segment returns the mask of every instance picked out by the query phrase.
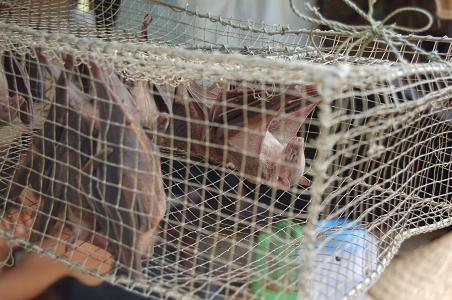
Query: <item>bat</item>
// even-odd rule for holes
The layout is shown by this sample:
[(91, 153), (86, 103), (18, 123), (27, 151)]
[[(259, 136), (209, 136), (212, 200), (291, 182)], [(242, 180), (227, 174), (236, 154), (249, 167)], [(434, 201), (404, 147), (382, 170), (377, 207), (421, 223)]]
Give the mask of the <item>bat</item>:
[(2, 57), (2, 63), (0, 66), (0, 127), (10, 124), (16, 117), (18, 113), (23, 123), (27, 125), (31, 123), (31, 116), (32, 108), (28, 78), (26, 74), (14, 56), (8, 51), (4, 51)]
[[(36, 166), (31, 165), (30, 168), (34, 168), (35, 173), (35, 177), (33, 181), (29, 181), (35, 191), (42, 191), (41, 198), (43, 203), (40, 213), (37, 217), (34, 227), (37, 233), (33, 233), (31, 239), (34, 240), (37, 235), (41, 235), (47, 230), (51, 229), (55, 223), (62, 203), (57, 196), (56, 187), (62, 176), (61, 172), (57, 172), (60, 158), (57, 154), (62, 154), (56, 152), (60, 146), (55, 146), (62, 140), (67, 122), (67, 113), (70, 100), (69, 83), (72, 79), (72, 74), (74, 66), (74, 60), (71, 55), (67, 55), (64, 59), (65, 63), (65, 72), (60, 72), (56, 85), (55, 99), (48, 113), (43, 130), (43, 139), (36, 137), (36, 143), (42, 147), (34, 147), (41, 151), (34, 153), (40, 156), (39, 158), (32, 154), (31, 158), (39, 161), (38, 166), (43, 169), (36, 170)], [(50, 65), (45, 56), (38, 49), (37, 51), (39, 58), (48, 65)]]
[(5, 73), (3, 67), (0, 66), (0, 127), (11, 124), (15, 119), (19, 111), (19, 107), (22, 105), (25, 100), (24, 98), (18, 95), (9, 96), (8, 84)]
[[(147, 251), (152, 250), (159, 224), (166, 209), (166, 200), (161, 173), (159, 156), (152, 152), (156, 148), (148, 138), (141, 126), (139, 116), (131, 114), (123, 103), (124, 99), (119, 99), (104, 77), (98, 65), (93, 60), (90, 64), (94, 74), (97, 97), (97, 103), (100, 119), (100, 139), (103, 143), (98, 143), (98, 151), (95, 157), (100, 157), (99, 162), (93, 159), (84, 166), (83, 170), (97, 179), (91, 185), (95, 187), (87, 191), (91, 195), (97, 199), (94, 203), (97, 216), (101, 226), (107, 231), (112, 252), (118, 256), (122, 264), (127, 267), (134, 267), (139, 275), (141, 268), (141, 256)], [(82, 176), (82, 185), (86, 190), (90, 185), (90, 180), (87, 176)]]
[[(168, 138), (159, 140), (159, 145), (166, 147), (174, 146), (196, 156), (206, 157), (210, 160), (226, 165), (242, 172), (243, 176), (253, 181), (259, 176), (267, 184), (286, 190), (299, 183), (305, 186), (309, 186), (309, 180), (303, 176), (305, 161), (303, 139), (295, 137), (308, 116), (316, 106), (302, 99), (300, 95), (306, 94), (313, 98), (317, 93), (313, 86), (306, 86), (294, 85), (283, 88), (295, 95), (276, 93), (269, 97), (261, 90), (253, 90), (242, 87), (237, 87), (231, 90), (214, 83), (204, 88), (194, 81), (187, 86), (177, 86), (173, 103), (173, 117), (172, 123), (167, 133), (176, 136), (172, 141)], [(207, 140), (211, 143), (209, 150), (205, 147)], [(211, 124), (206, 127), (203, 123)], [(291, 167), (294, 163), (297, 167)], [(224, 145), (228, 146), (226, 151)]]
[(140, 124), (147, 129), (155, 129), (160, 132), (166, 131), (168, 124), (167, 120), (168, 118), (168, 113), (160, 113), (155, 100), (154, 100), (150, 91), (150, 87), (148, 82), (144, 80), (140, 80), (136, 82), (129, 88), (125, 85), (122, 82), (113, 70), (109, 70), (110, 75), (108, 77), (113, 92), (126, 110), (131, 115), (137, 116)]
[[(41, 49), (36, 49), (37, 56), (41, 63), (45, 64), (52, 76), (56, 78), (56, 87), (55, 98), (50, 108), (40, 136), (35, 136), (32, 146), (22, 167), (17, 171), (13, 180), (14, 183), (9, 193), (11, 199), (16, 199), (21, 193), (26, 184), (30, 183), (35, 193), (42, 194), (43, 204), (40, 215), (35, 226), (37, 232), (42, 232), (47, 228), (52, 228), (57, 216), (61, 210), (63, 201), (78, 201), (82, 196), (60, 191), (63, 187), (72, 186), (79, 190), (74, 181), (74, 170), (80, 170), (82, 165), (90, 156), (94, 148), (91, 141), (84, 137), (92, 134), (97, 135), (95, 123), (96, 110), (91, 104), (89, 97), (82, 93), (72, 78), (72, 74), (74, 67), (73, 57), (68, 54), (65, 58), (65, 71), (63, 72), (57, 67), (49, 63), (46, 56), (42, 53)], [(70, 149), (80, 149), (78, 153)], [(69, 207), (77, 207), (78, 204)], [(44, 214), (50, 217), (44, 218)], [(71, 179), (72, 183), (68, 184)]]
[[(292, 186), (299, 184), (306, 187), (310, 186), (310, 180), (303, 176), (305, 167), (304, 143), (303, 138), (297, 136), (297, 134), (304, 123), (307, 117), (315, 108), (317, 104), (310, 104), (288, 114), (284, 113), (272, 119), (267, 130), (266, 137), (264, 138), (263, 145), (261, 152), (261, 158), (265, 166), (271, 166), (263, 171), (267, 174), (263, 177), (268, 179), (276, 176), (277, 187), (283, 190), (288, 190)], [(279, 162), (279, 166), (276, 165), (272, 162)]]
[[(38, 135), (34, 137), (31, 149), (26, 153), (26, 157), (21, 167), (14, 173), (13, 182), (8, 197), (13, 200), (18, 198), (27, 184), (30, 183), (34, 192), (40, 193), (43, 183), (42, 179), (47, 177), (42, 174), (50, 174), (52, 163), (51, 158), (55, 159), (54, 155), (55, 141), (58, 141), (61, 135), (65, 121), (66, 114), (64, 109), (67, 105), (69, 95), (67, 85), (66, 75), (60, 72), (56, 85), (55, 99), (53, 100), (43, 127), (41, 134), (43, 138)], [(40, 49), (36, 49), (37, 56), (41, 63), (45, 64), (48, 68), (50, 72), (56, 75), (55, 67), (51, 66), (49, 62)]]
[(9, 96), (17, 100), (12, 100), (15, 102), (14, 105), (19, 105), (20, 108), (19, 113), (20, 118), (23, 123), (27, 125), (31, 124), (32, 120), (32, 98), (30, 84), (28, 76), (22, 67), (14, 56), (12, 52), (8, 51), (3, 51), (3, 65), (6, 77), (8, 84), (9, 92)]
[[(73, 243), (77, 240), (88, 240), (96, 231), (96, 217), (93, 211), (94, 207), (90, 200), (83, 192), (80, 179), (80, 171), (85, 164), (90, 160), (96, 148), (96, 139), (99, 133), (98, 113), (97, 108), (88, 96), (84, 94), (78, 86), (69, 79), (73, 76), (68, 76), (68, 96), (64, 103), (60, 103), (66, 115), (66, 122), (55, 151), (56, 160), (53, 165), (55, 180), (50, 181), (51, 187), (49, 193), (53, 201), (54, 206), (52, 215), (57, 215), (61, 212), (63, 208), (67, 208), (67, 212), (66, 221), (72, 229), (71, 237), (68, 241)], [(65, 68), (67, 72), (73, 72), (74, 66), (73, 56), (67, 55), (65, 59)], [(51, 228), (54, 222), (51, 221), (47, 228)]]
[[(248, 92), (239, 88), (231, 91), (227, 91), (225, 97), (228, 107), (219, 104), (215, 104), (211, 111), (212, 122), (224, 125), (213, 131), (213, 142), (218, 144), (227, 143), (229, 148), (233, 150), (234, 155), (228, 155), (227, 159), (235, 169), (243, 170), (247, 178), (252, 181), (256, 177), (261, 177), (266, 184), (285, 190), (289, 190), (291, 186), (299, 184), (310, 186), (309, 180), (303, 176), (305, 166), (304, 145), (303, 140), (297, 134), (307, 117), (315, 109), (316, 104), (302, 105), (303, 100), (293, 96), (275, 94), (267, 100), (261, 100), (259, 92)], [(285, 110), (295, 110), (288, 115)]]

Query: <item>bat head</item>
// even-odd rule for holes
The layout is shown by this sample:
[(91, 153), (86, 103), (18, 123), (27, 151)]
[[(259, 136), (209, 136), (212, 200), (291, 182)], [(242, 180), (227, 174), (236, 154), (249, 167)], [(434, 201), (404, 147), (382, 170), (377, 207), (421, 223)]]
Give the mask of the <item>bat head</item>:
[(305, 164), (304, 143), (303, 138), (299, 137), (293, 137), (288, 144), (284, 147), (280, 156), (280, 160), (279, 167), (277, 171), (276, 181), (277, 187), (283, 190), (289, 190), (291, 186), (300, 184), (305, 186), (309, 186), (308, 181), (303, 175), (305, 168)]

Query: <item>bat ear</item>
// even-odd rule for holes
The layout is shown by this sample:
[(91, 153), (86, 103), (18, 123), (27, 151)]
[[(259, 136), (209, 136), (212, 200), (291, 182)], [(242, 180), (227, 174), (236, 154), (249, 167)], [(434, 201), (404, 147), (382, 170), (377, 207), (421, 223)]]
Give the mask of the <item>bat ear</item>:
[(304, 187), (310, 187), (312, 183), (309, 179), (304, 176), (301, 176), (299, 180), (298, 184)]
[(169, 125), (169, 114), (165, 113), (160, 113), (158, 117), (157, 118), (157, 131), (160, 132), (166, 132), (167, 129)]
[(314, 103), (307, 105), (296, 111), (291, 113), (292, 115), (293, 116), (302, 118), (306, 119), (309, 114), (314, 110), (317, 105), (317, 103)]

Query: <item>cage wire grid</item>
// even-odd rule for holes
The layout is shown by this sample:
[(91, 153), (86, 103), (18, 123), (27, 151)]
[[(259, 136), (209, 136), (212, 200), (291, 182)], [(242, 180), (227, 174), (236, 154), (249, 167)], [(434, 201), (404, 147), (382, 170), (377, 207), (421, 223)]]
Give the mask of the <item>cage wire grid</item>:
[[(216, 16), (200, 9), (154, 1), (129, 1), (116, 10), (112, 1), (95, 1), (95, 5), (82, 10), (72, 0), (51, 1), (1, 1), (0, 25), (2, 63), (0, 73), (1, 120), (1, 180), (2, 218), (10, 221), (2, 233), (28, 250), (39, 252), (100, 278), (155, 299), (253, 299), (275, 291), (277, 298), (292, 295), (305, 299), (358, 298), (378, 278), (406, 237), (452, 225), (451, 168), (452, 154), (450, 68), (450, 39), (404, 35), (393, 44), (381, 39), (368, 41), (345, 31), (287, 28)], [(14, 229), (21, 221), (10, 216), (30, 212), (33, 223), (28, 236), (14, 236)], [(312, 184), (297, 185), (289, 175), (289, 187), (282, 188), (283, 170), (312, 178)], [(293, 156), (304, 173), (278, 158), (287, 145), (299, 146)], [(274, 136), (291, 129), (296, 122), (297, 131), (275, 143)], [(435, 50), (441, 61), (434, 61), (422, 51), (423, 46)], [(280, 131), (271, 127), (273, 119), (282, 123)], [(96, 9), (104, 12), (96, 21)]]

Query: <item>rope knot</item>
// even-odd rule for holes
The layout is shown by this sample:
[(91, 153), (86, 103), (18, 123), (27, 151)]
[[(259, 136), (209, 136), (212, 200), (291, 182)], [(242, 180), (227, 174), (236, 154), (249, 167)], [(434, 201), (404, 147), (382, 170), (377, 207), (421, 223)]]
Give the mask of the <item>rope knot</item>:
[[(369, 11), (366, 13), (353, 2), (350, 0), (341, 0), (347, 5), (355, 11), (360, 16), (367, 21), (368, 25), (351, 25), (328, 19), (321, 14), (318, 9), (312, 6), (308, 3), (305, 4), (307, 9), (316, 17), (313, 18), (302, 13), (294, 6), (294, 0), (289, 0), (290, 7), (297, 16), (305, 20), (314, 24), (327, 26), (335, 31), (349, 35), (349, 38), (340, 46), (338, 50), (342, 50), (349, 42), (353, 41), (349, 46), (345, 54), (348, 55), (351, 50), (362, 43), (360, 47), (361, 54), (369, 43), (378, 39), (382, 40), (387, 43), (390, 49), (397, 57), (401, 62), (406, 62), (399, 50), (397, 46), (404, 44), (412, 48), (416, 51), (435, 61), (443, 61), (437, 53), (431, 52), (427, 52), (401, 35), (396, 32), (396, 30), (411, 33), (419, 33), (427, 30), (433, 25), (433, 18), (429, 11), (422, 8), (409, 6), (396, 9), (381, 21), (373, 19), (374, 6), (377, 0), (368, 0)], [(402, 12), (421, 13), (427, 18), (427, 23), (424, 27), (415, 28), (398, 25), (395, 23), (387, 25), (388, 21)]]
[(370, 24), (370, 31), (374, 34), (371, 34), (375, 37), (381, 36), (386, 26), (385, 26), (383, 22), (379, 21), (375, 21), (373, 20)]

